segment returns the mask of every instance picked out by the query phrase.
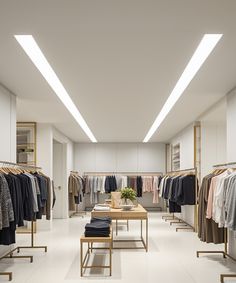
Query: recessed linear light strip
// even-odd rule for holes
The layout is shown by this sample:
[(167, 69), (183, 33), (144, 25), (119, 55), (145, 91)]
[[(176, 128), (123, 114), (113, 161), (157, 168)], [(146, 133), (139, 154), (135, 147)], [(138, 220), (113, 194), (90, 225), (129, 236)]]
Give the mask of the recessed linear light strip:
[(200, 68), (212, 51), (222, 36), (222, 34), (205, 34), (185, 69), (174, 88), (154, 122), (143, 141), (144, 142), (148, 142), (152, 136), (161, 124), (182, 94), (185, 90)]
[(84, 119), (77, 108), (69, 95), (62, 84), (54, 71), (50, 65), (42, 52), (34, 39), (32, 35), (15, 35), (15, 38), (29, 57), (53, 90), (58, 97), (74, 118), (92, 142), (97, 142), (97, 141)]

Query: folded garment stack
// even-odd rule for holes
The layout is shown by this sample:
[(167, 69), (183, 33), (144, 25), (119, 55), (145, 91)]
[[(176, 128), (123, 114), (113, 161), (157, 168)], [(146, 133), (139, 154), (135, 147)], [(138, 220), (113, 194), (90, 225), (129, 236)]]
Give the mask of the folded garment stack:
[(109, 217), (105, 217), (103, 218), (92, 218), (90, 223), (87, 223), (85, 227), (85, 237), (109, 237), (110, 233), (110, 230), (111, 220)]

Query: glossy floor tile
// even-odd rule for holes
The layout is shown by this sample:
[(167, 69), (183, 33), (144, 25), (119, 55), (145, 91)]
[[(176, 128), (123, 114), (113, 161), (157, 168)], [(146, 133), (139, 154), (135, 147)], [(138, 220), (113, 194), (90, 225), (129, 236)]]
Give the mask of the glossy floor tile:
[[(170, 226), (168, 222), (163, 221), (161, 217), (163, 213), (149, 213), (149, 250), (147, 253), (143, 250), (113, 250), (113, 264), (112, 277), (108, 277), (108, 270), (97, 269), (85, 272), (86, 277), (80, 278), (80, 261), (79, 257), (80, 253), (80, 236), (83, 232), (85, 223), (89, 221), (90, 216), (89, 213), (83, 218), (73, 218), (65, 220), (53, 220), (53, 230), (46, 232), (37, 232), (35, 241), (37, 245), (48, 245), (48, 252), (45, 253), (41, 250), (26, 250), (19, 254), (29, 254), (34, 256), (34, 260), (32, 264), (26, 259), (17, 260), (5, 259), (0, 262), (0, 269), (13, 272), (13, 282), (22, 283), (37, 283), (88, 282), (93, 283), (97, 282), (148, 283), (158, 282), (163, 283), (209, 283), (220, 282), (219, 277), (220, 273), (236, 273), (236, 264), (230, 260), (224, 259), (219, 255), (206, 255), (196, 258), (196, 250), (219, 250), (223, 249), (223, 245), (216, 245), (201, 243), (197, 237), (196, 233), (190, 232), (175, 232), (175, 226)], [(125, 223), (120, 223), (118, 236), (123, 239), (125, 237), (138, 237), (140, 234), (140, 221), (130, 221), (130, 231), (127, 233)], [(93, 263), (107, 263), (107, 255), (101, 251), (96, 251), (90, 259)], [(30, 240), (30, 235), (17, 235), (17, 239), (18, 245), (29, 244)], [(0, 282), (7, 282), (7, 278), (0, 277)], [(226, 282), (236, 282), (236, 278), (227, 280)]]

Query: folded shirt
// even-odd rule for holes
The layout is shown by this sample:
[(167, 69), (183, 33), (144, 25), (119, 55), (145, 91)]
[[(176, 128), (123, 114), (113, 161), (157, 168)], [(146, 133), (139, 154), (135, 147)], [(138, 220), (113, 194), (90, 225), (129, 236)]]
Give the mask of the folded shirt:
[(95, 230), (93, 231), (103, 230), (110, 231), (110, 224), (105, 222), (101, 222), (101, 221), (99, 222), (87, 223), (85, 226), (85, 230), (87, 231), (91, 231)]
[(110, 233), (110, 232), (105, 233), (103, 232), (100, 233), (99, 231), (85, 231), (85, 237), (109, 237)]
[(103, 222), (111, 224), (112, 221), (110, 217), (93, 217), (92, 219), (91, 217), (90, 223), (99, 222)]
[(110, 211), (110, 207), (102, 206), (95, 206), (94, 209), (96, 211)]

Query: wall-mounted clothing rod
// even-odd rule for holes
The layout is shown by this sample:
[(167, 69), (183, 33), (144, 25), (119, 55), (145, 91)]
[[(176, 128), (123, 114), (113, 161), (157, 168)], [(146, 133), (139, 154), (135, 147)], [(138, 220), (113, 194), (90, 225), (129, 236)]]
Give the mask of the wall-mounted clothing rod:
[(40, 169), (40, 170), (43, 168), (32, 165), (23, 164), (10, 162), (8, 161), (0, 161), (0, 164), (7, 165), (11, 165), (24, 168), (29, 168)]
[(226, 163), (213, 165), (213, 167), (224, 167), (234, 165), (236, 165), (236, 162), (228, 162), (230, 163)]
[(189, 169), (184, 169), (180, 170), (172, 171), (167, 172), (167, 174), (174, 173), (183, 172), (192, 171), (196, 171), (196, 168), (187, 168)]
[(95, 175), (99, 176), (100, 174), (100, 176), (113, 175), (123, 175), (130, 176), (134, 175), (141, 176), (159, 176), (163, 174), (162, 172), (84, 172), (84, 174), (82, 175), (87, 176), (91, 175), (97, 176)]

